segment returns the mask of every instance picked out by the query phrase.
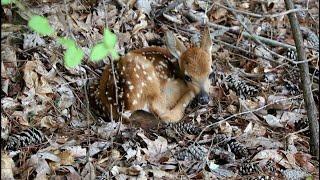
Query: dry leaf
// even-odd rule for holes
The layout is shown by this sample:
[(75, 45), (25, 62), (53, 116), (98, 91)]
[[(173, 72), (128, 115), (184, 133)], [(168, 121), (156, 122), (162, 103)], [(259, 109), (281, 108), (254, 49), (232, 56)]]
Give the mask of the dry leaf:
[(285, 125), (281, 124), (280, 119), (272, 115), (268, 114), (268, 115), (262, 117), (265, 119), (269, 126), (270, 125), (272, 127), (285, 127), (283, 126)]
[(252, 161), (259, 160), (267, 159), (271, 159), (275, 162), (276, 162), (286, 168), (292, 168), (292, 166), (289, 162), (282, 154), (282, 153), (275, 149), (268, 149), (258, 152), (252, 159)]
[(217, 20), (223, 18), (221, 17), (226, 17), (226, 16), (228, 12), (225, 8), (219, 8), (213, 13), (212, 17)]
[(13, 169), (15, 166), (15, 165), (11, 157), (9, 157), (6, 153), (2, 151), (1, 154), (1, 179), (8, 180), (12, 180), (16, 179), (14, 178)]

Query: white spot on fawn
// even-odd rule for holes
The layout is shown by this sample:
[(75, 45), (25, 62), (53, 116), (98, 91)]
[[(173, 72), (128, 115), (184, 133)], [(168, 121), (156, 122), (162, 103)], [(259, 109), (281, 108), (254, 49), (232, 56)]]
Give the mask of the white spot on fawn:
[(110, 97), (107, 98), (109, 101), (113, 99)]
[(146, 78), (151, 81), (153, 79), (149, 76)]
[(136, 105), (137, 104), (137, 100), (133, 100), (133, 103), (131, 104)]
[(133, 84), (132, 86), (131, 84), (129, 87), (130, 90), (133, 90), (134, 88)]

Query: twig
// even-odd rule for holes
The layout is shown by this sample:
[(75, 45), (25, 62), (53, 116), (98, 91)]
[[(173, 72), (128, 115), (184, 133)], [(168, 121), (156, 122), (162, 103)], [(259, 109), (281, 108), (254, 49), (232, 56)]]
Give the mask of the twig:
[(256, 112), (261, 110), (267, 107), (272, 105), (283, 101), (287, 101), (298, 98), (303, 95), (299, 95), (289, 98), (285, 98), (277, 100), (269, 104), (267, 104), (263, 106), (253, 110), (246, 111), (236, 114), (234, 114), (217, 122), (211, 124), (205, 127), (200, 133), (196, 139), (195, 142), (199, 142), (198, 141), (203, 133), (208, 129), (213, 126), (218, 125), (216, 124), (222, 123), (226, 121), (235, 117), (247, 114)]
[[(307, 115), (309, 122), (309, 126), (311, 134), (310, 141), (310, 146), (311, 154), (315, 156), (316, 156), (317, 160), (319, 160), (319, 130), (318, 113), (313, 96), (311, 88), (311, 84), (309, 76), (309, 70), (308, 63), (302, 63), (298, 65), (300, 69), (301, 80), (303, 89), (303, 95), (305, 103), (305, 108), (307, 111)], [(304, 48), (302, 35), (300, 30), (300, 26), (298, 21), (296, 15), (292, 13), (288, 14), (288, 15), (291, 27), (293, 34), (296, 47), (297, 51), (297, 57), (298, 61), (302, 61), (306, 59), (306, 56)], [(286, 9), (293, 9), (294, 7), (292, 0), (285, 0)]]
[(239, 13), (247, 15), (258, 18), (274, 18), (279, 16), (283, 16), (290, 13), (295, 12), (306, 11), (309, 9), (292, 9), (284, 12), (273, 14), (258, 14), (245, 11), (234, 9), (230, 8), (219, 3), (213, 2), (213, 3), (209, 9), (209, 10), (212, 9), (213, 6), (216, 5), (225, 9)]
[[(233, 11), (232, 10), (232, 14), (235, 16), (238, 21), (243, 27), (251, 36), (253, 41), (254, 41), (259, 45), (260, 45), (270, 53), (273, 55), (278, 56), (276, 57), (281, 58), (286, 59), (286, 60), (291, 62), (292, 60), (283, 56), (280, 55), (274, 52), (268, 48), (265, 44), (260, 41), (260, 39), (257, 39), (255, 34), (251, 31), (241, 19), (238, 14), (237, 14)], [(228, 0), (225, 0), (226, 4), (232, 9), (234, 10), (234, 9), (231, 4)]]
[[(271, 39), (256, 35), (252, 35), (247, 32), (240, 32), (240, 27), (238, 26), (228, 27), (213, 23), (209, 22), (207, 23), (210, 27), (224, 30), (230, 33), (239, 35), (242, 33), (243, 36), (250, 39), (257, 39), (264, 43), (269, 45), (272, 46), (282, 47), (284, 48), (296, 50), (295, 46), (288, 44), (277, 41)], [(311, 49), (313, 49), (317, 50), (315, 48), (310, 46), (306, 46), (306, 48)]]

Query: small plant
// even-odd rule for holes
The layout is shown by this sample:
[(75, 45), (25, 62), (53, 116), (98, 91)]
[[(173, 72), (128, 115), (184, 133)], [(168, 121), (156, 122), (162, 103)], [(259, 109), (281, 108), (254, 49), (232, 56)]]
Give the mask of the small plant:
[[(79, 65), (84, 57), (84, 53), (82, 49), (76, 45), (76, 41), (66, 37), (58, 37), (56, 32), (54, 30), (50, 25), (46, 17), (41, 16), (37, 15), (31, 15), (31, 16), (28, 22), (28, 26), (34, 31), (38, 33), (43, 36), (49, 36), (56, 39), (66, 50), (64, 54), (64, 62), (65, 66), (73, 68)], [(112, 33), (109, 29), (104, 29), (104, 35), (103, 42), (96, 44), (91, 50), (90, 57), (91, 61), (97, 62), (101, 60), (110, 54), (113, 59), (118, 59), (119, 57), (117, 51), (114, 49), (117, 39), (116, 35)], [(18, 8), (26, 9), (19, 1), (15, 0), (1, 0), (1, 5), (7, 5), (11, 3), (16, 3)]]
[(118, 59), (119, 57), (117, 53), (114, 48), (115, 45), (117, 40), (116, 35), (115, 35), (107, 29), (105, 29), (104, 32), (104, 37), (103, 42), (98, 44), (93, 47), (91, 52), (90, 59), (93, 61), (98, 61), (102, 59), (109, 54), (115, 59)]

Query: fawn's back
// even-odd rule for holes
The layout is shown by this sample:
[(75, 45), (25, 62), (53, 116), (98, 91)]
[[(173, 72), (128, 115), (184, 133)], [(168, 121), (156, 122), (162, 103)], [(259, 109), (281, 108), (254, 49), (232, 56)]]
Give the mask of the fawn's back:
[(106, 66), (97, 87), (92, 86), (91, 90), (95, 90), (93, 103), (98, 105), (104, 113), (108, 114), (110, 118), (117, 118), (122, 114), (130, 113), (137, 110), (143, 110), (151, 112), (165, 122), (176, 122), (181, 120), (186, 106), (196, 97), (202, 105), (208, 103), (209, 99), (208, 93), (210, 84), (210, 76), (212, 72), (211, 47), (212, 43), (210, 37), (208, 29), (206, 29), (202, 35), (201, 46), (187, 49), (171, 32), (167, 32), (166, 37), (167, 49), (158, 47), (151, 47), (134, 50), (122, 57), (118, 61)]

